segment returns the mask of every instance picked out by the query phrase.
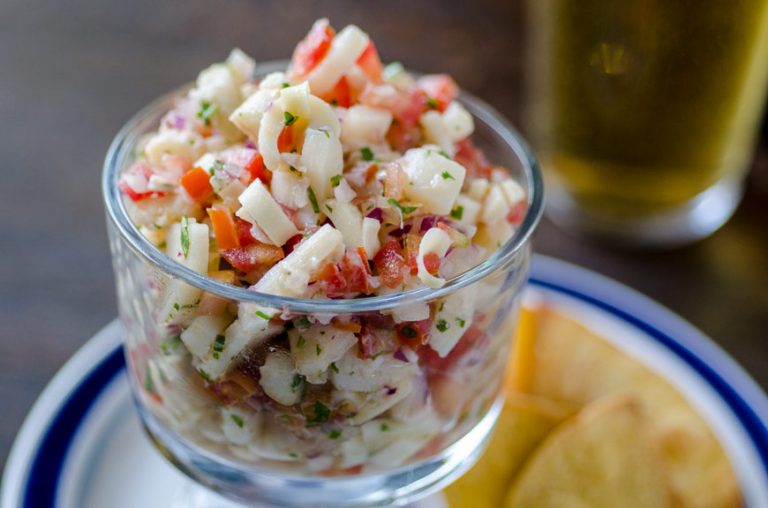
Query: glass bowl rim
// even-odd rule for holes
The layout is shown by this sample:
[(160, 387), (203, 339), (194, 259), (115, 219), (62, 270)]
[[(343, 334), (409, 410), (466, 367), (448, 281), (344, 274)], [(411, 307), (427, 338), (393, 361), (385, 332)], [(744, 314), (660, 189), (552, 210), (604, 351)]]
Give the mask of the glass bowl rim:
[[(525, 217), (511, 238), (483, 262), (447, 281), (443, 287), (435, 289), (424, 286), (397, 293), (352, 299), (320, 299), (287, 297), (258, 292), (220, 282), (191, 270), (167, 256), (142, 235), (129, 217), (117, 185), (120, 172), (128, 156), (126, 142), (145, 119), (161, 110), (165, 110), (170, 102), (191, 88), (189, 83), (159, 97), (137, 112), (119, 131), (110, 145), (104, 163), (102, 177), (102, 192), (108, 218), (132, 251), (166, 274), (193, 286), (227, 299), (295, 312), (332, 315), (386, 310), (427, 301), (446, 296), (483, 279), (511, 260), (528, 241), (542, 215), (544, 200), (543, 180), (539, 165), (527, 143), (503, 116), (488, 104), (467, 92), (461, 91), (458, 97), (474, 117), (483, 121), (510, 147), (520, 162), (526, 178), (528, 206)], [(257, 64), (255, 76), (262, 77), (269, 73), (284, 70), (287, 66), (287, 60), (274, 60)]]

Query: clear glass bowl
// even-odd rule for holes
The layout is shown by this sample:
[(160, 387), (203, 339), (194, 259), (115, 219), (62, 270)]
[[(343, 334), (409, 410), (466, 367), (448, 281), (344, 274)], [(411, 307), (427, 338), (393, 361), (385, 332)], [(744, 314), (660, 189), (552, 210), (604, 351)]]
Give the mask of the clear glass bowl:
[[(233, 500), (277, 506), (377, 506), (416, 499), (445, 485), (469, 468), (480, 454), (498, 414), (506, 362), (517, 315), (520, 294), (528, 274), (531, 235), (539, 219), (544, 197), (538, 165), (518, 133), (493, 108), (464, 92), (459, 99), (475, 117), (476, 130), (473, 139), (494, 163), (507, 167), (528, 193), (528, 213), (512, 238), (481, 264), (449, 281), (441, 289), (420, 288), (397, 294), (349, 300), (294, 299), (253, 292), (199, 275), (167, 257), (142, 236), (128, 217), (117, 184), (120, 173), (134, 161), (141, 137), (155, 128), (176, 97), (186, 91), (186, 86), (155, 101), (132, 118), (117, 135), (104, 162), (103, 187), (120, 314), (133, 393), (146, 431), (165, 457), (194, 480)], [(237, 309), (272, 309), (272, 326), (293, 328), (275, 335), (239, 357), (238, 366), (225, 381), (211, 383), (205, 379), (178, 338), (193, 316)], [(260, 390), (258, 381), (281, 371), (264, 367), (266, 356), (291, 360), (307, 351), (316, 354), (317, 375), (297, 378), (292, 390), (302, 392), (294, 405), (279, 405)], [(351, 324), (351, 332), (361, 337), (366, 329), (384, 338), (382, 352), (368, 358), (348, 354), (339, 359), (334, 347), (317, 333), (331, 318)], [(414, 334), (410, 327), (443, 340), (459, 340), (450, 354), (443, 359), (428, 347), (398, 347), (395, 338)], [(428, 306), (433, 319), (429, 327), (407, 321), (409, 312)], [(257, 66), (260, 76), (285, 66), (282, 61)], [(169, 303), (180, 297), (195, 303), (188, 306)], [(300, 332), (311, 323), (305, 339)], [(450, 315), (451, 323), (439, 318)]]

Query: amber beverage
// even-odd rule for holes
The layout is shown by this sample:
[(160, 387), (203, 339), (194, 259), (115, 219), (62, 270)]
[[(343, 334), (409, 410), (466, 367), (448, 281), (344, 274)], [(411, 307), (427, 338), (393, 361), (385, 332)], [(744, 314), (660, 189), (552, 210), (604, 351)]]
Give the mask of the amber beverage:
[(744, 173), (749, 166), (764, 104), (768, 69), (768, 0), (627, 0), (608, 2), (601, 0), (529, 0), (528, 98), (526, 116), (528, 130), (548, 177), (549, 214), (557, 223), (635, 243), (683, 243), (709, 234), (727, 220), (739, 201)]

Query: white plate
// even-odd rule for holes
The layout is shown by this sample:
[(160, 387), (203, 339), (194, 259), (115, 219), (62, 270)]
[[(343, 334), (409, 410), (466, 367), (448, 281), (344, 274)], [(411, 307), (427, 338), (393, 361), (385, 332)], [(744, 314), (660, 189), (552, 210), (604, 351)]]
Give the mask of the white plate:
[[(144, 435), (133, 407), (126, 376), (118, 323), (113, 322), (91, 339), (55, 376), (38, 400), (20, 430), (6, 466), (1, 493), (2, 508), (88, 508), (169, 507), (188, 481), (161, 458)], [(536, 256), (527, 293), (545, 297), (563, 311), (608, 337), (615, 337), (618, 346), (670, 380), (704, 416), (721, 441), (735, 468), (747, 506), (768, 507), (768, 400), (760, 389), (734, 361), (700, 332), (672, 313), (645, 297), (615, 282), (580, 268), (549, 258)]]

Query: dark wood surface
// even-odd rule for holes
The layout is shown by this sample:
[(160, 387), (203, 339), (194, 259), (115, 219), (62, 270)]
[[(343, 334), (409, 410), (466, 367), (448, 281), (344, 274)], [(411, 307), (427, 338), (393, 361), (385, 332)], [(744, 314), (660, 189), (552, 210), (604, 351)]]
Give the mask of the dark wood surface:
[[(111, 138), (130, 115), (154, 97), (194, 77), (201, 68), (224, 57), (232, 46), (239, 46), (258, 59), (285, 58), (316, 17), (327, 15), (337, 27), (354, 21), (374, 36), (384, 60), (399, 60), (411, 68), (452, 73), (463, 87), (482, 97), (515, 120), (519, 115), (521, 8), (517, 2), (484, 0), (473, 2), (403, 1), (329, 2), (322, 1), (132, 2), (5, 0), (0, 3), (0, 248), (4, 261), (0, 266), (0, 459), (3, 464), (18, 428), (38, 393), (66, 359), (96, 331), (115, 317), (114, 291), (99, 185), (102, 161)], [(536, 250), (597, 270), (651, 296), (697, 325), (730, 353), (764, 386), (768, 386), (768, 145), (764, 135), (759, 158), (750, 178), (747, 195), (733, 220), (713, 237), (696, 245), (671, 252), (633, 253), (609, 250), (567, 235), (544, 221), (536, 237)]]

